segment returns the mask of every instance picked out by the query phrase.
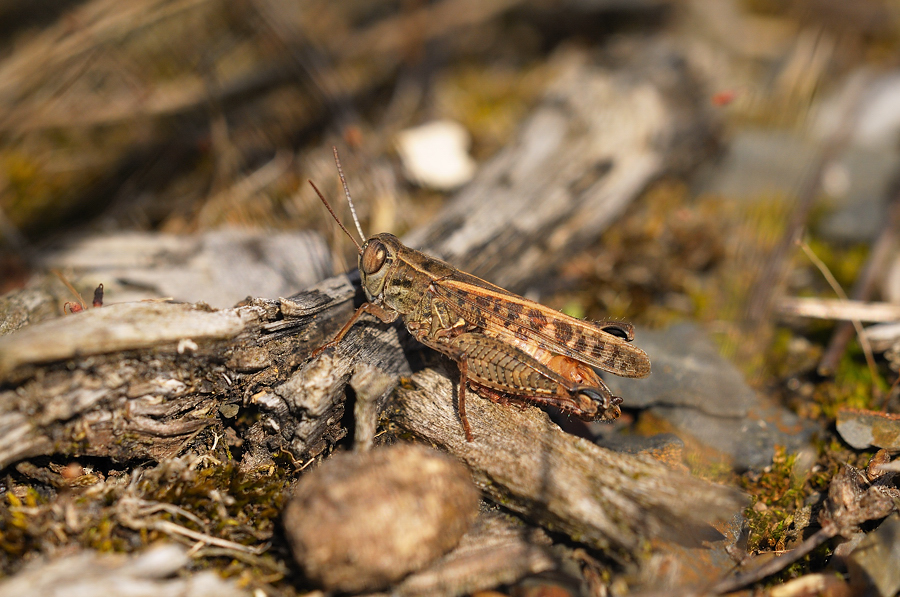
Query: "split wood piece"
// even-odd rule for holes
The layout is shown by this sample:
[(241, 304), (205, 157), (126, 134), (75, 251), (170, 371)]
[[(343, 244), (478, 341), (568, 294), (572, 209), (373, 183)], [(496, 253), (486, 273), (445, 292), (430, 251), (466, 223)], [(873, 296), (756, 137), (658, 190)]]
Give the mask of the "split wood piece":
[[(203, 430), (222, 437), (224, 422), (262, 395), (278, 396), (280, 410), (257, 401), (264, 412), (259, 429), (247, 434), (250, 449), (281, 444), (298, 445), (297, 458), (318, 454), (346, 433), (342, 426), (344, 402), (343, 384), (303, 394), (291, 390), (295, 374), (312, 349), (330, 339), (352, 312), (355, 288), (345, 276), (327, 281), (290, 299), (275, 301), (256, 300), (240, 308), (215, 311), (203, 306), (157, 302), (127, 303), (89, 310), (23, 328), (0, 338), (0, 469), (24, 458), (55, 453), (105, 456), (121, 461), (137, 458), (161, 459), (179, 453)], [(378, 374), (376, 350), (408, 368), (401, 352), (388, 344), (372, 342), (367, 326), (360, 326), (349, 342), (369, 343), (370, 349), (360, 354), (365, 365), (347, 362), (347, 376), (359, 383), (358, 394), (365, 399), (370, 387), (382, 401), (397, 372)]]
[(781, 316), (793, 316), (844, 321), (851, 321), (892, 323), (900, 321), (900, 305), (881, 302), (867, 302), (851, 300), (816, 298), (785, 297), (777, 300), (777, 310)]
[(85, 550), (72, 554), (70, 550), (60, 550), (60, 558), (35, 561), (13, 577), (0, 581), (0, 597), (38, 597), (63, 594), (76, 595), (116, 595), (120, 597), (139, 597), (149, 595), (190, 595), (194, 597), (248, 597), (251, 593), (234, 580), (226, 580), (213, 570), (184, 572), (190, 571), (191, 559), (184, 547), (169, 543), (160, 543), (136, 555)]
[(652, 459), (613, 452), (561, 431), (540, 409), (496, 404), (484, 399), (473, 398), (466, 405), (475, 441), (467, 442), (456, 409), (456, 382), (432, 369), (426, 369), (412, 376), (410, 386), (400, 386), (391, 416), (396, 423), (420, 439), (447, 450), (469, 466), (478, 485), (495, 502), (548, 529), (563, 532), (579, 542), (601, 549), (611, 549), (633, 554), (639, 551), (651, 537), (660, 537), (684, 541), (708, 532), (707, 523), (735, 515), (744, 500), (736, 491), (675, 472)]

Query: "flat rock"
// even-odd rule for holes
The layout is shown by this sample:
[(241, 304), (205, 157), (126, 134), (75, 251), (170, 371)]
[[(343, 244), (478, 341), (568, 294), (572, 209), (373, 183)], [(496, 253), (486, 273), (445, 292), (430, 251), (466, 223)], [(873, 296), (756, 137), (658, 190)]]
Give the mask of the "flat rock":
[(653, 414), (708, 446), (728, 456), (738, 469), (760, 469), (770, 464), (776, 444), (797, 451), (807, 443), (815, 427), (784, 408), (763, 403), (757, 393), (749, 387), (736, 367), (720, 355), (714, 345), (703, 331), (695, 325), (684, 323), (659, 331), (637, 330), (635, 343), (650, 355), (652, 364), (651, 376), (641, 380), (620, 378), (610, 375), (603, 377), (614, 393), (623, 397), (627, 408), (647, 408)]
[(328, 248), (318, 234), (307, 232), (281, 232), (258, 230), (221, 229), (196, 236), (182, 236), (152, 233), (131, 232), (82, 238), (48, 255), (44, 260), (45, 267), (73, 273), (76, 278), (104, 284), (108, 302), (122, 302), (165, 297), (184, 302), (204, 302), (216, 308), (227, 308), (249, 296), (277, 297), (291, 295), (330, 276), (332, 269)]
[(759, 470), (771, 464), (777, 446), (783, 446), (790, 452), (796, 452), (807, 446), (817, 428), (811, 423), (800, 418), (790, 411), (780, 407), (760, 403), (743, 417), (717, 417), (686, 407), (652, 407), (650, 412), (708, 446), (729, 456), (732, 463), (738, 470)]
[(615, 394), (624, 397), (626, 407), (645, 408), (652, 406), (687, 406), (707, 414), (720, 417), (744, 417), (758, 401), (756, 394), (746, 383), (736, 367), (719, 355), (719, 351), (702, 330), (693, 324), (681, 323), (662, 331), (650, 330), (636, 330), (634, 344), (649, 354), (651, 359), (651, 376), (638, 380), (607, 375), (604, 379)]
[(873, 446), (894, 452), (900, 449), (900, 415), (880, 412), (843, 408), (838, 411), (836, 424), (836, 428), (842, 439), (854, 448), (862, 450)]
[(860, 544), (850, 555), (847, 562), (852, 584), (858, 589), (867, 588), (865, 594), (883, 596), (895, 595), (900, 588), (900, 567), (896, 566), (900, 558), (900, 516), (895, 513), (884, 520), (876, 530), (866, 535)]

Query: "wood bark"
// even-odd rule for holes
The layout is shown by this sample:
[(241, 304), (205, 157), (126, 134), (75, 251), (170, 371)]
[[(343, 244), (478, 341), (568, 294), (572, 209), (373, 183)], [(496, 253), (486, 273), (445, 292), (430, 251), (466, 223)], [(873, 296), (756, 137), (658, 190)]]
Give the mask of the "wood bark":
[[(346, 434), (340, 424), (344, 402), (336, 398), (337, 392), (316, 394), (325, 401), (304, 400), (296, 380), (306, 376), (305, 369), (297, 369), (311, 350), (333, 335), (350, 312), (355, 291), (346, 277), (329, 280), (291, 300), (256, 300), (238, 308), (214, 311), (205, 306), (159, 302), (126, 303), (95, 309), (32, 325), (0, 339), (0, 468), (32, 456), (56, 453), (106, 456), (120, 461), (148, 457), (158, 460), (181, 452), (200, 431), (206, 429), (221, 436), (231, 413), (256, 405), (273, 414), (259, 423), (265, 434), (251, 434), (251, 448), (280, 435), (290, 440), (295, 429), (303, 433), (296, 452), (300, 457), (317, 454)], [(366, 336), (364, 327), (352, 334), (351, 343)]]
[(468, 465), (480, 489), (494, 501), (548, 529), (567, 534), (575, 540), (599, 548), (635, 553), (649, 536), (699, 543), (705, 533), (705, 523), (726, 519), (738, 508), (742, 498), (735, 492), (674, 471), (649, 457), (621, 454), (563, 432), (543, 411), (532, 407), (521, 409), (476, 398), (467, 401), (467, 413), (475, 440), (466, 442), (455, 406), (456, 382), (438, 370), (426, 369), (412, 376), (411, 383), (399, 388), (392, 419), (420, 439), (450, 452)]

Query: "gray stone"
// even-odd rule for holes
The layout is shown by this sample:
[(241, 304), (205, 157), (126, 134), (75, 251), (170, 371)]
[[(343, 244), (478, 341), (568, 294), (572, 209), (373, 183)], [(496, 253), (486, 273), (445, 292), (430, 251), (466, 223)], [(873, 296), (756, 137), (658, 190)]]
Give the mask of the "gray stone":
[(892, 179), (900, 166), (900, 155), (892, 150), (863, 148), (854, 146), (847, 149), (840, 158), (826, 168), (823, 185), (834, 211), (827, 215), (816, 230), (827, 240), (841, 243), (868, 242), (874, 239), (884, 224), (886, 213), (886, 199)]
[(725, 158), (716, 165), (708, 180), (700, 186), (699, 192), (722, 195), (730, 199), (754, 200), (779, 196), (794, 196), (816, 157), (818, 147), (795, 133), (787, 131), (749, 129), (738, 133), (731, 141)]
[[(737, 133), (731, 141), (725, 158), (711, 170), (709, 176), (698, 188), (698, 192), (721, 195), (729, 199), (748, 201), (777, 198), (792, 202), (805, 184), (822, 152), (822, 144), (789, 131), (752, 129)], [(852, 145), (825, 168), (821, 182), (827, 206), (832, 210), (820, 223), (818, 231), (828, 240), (836, 242), (868, 242), (876, 236), (884, 220), (886, 194), (892, 178), (900, 165), (900, 154), (893, 148)]]
[(859, 594), (874, 595), (885, 597), (896, 595), (900, 587), (900, 567), (896, 566), (900, 558), (900, 517), (896, 513), (888, 517), (874, 532), (867, 534), (860, 544), (850, 555), (847, 562), (852, 585), (861, 591)]
[(651, 413), (665, 420), (679, 430), (692, 436), (704, 444), (729, 456), (733, 466), (739, 470), (759, 470), (771, 464), (777, 446), (783, 446), (790, 452), (798, 452), (808, 444), (816, 427), (786, 409), (775, 406), (764, 406), (760, 404), (744, 417), (719, 417), (696, 411), (690, 408), (661, 406), (650, 409)]
[(624, 407), (643, 408), (657, 405), (676, 406), (689, 406), (698, 411), (720, 417), (743, 417), (758, 402), (755, 392), (747, 386), (741, 374), (734, 365), (719, 355), (718, 350), (701, 329), (692, 324), (681, 323), (664, 330), (637, 330), (635, 344), (651, 356), (651, 375), (644, 379), (628, 379), (608, 375), (603, 378), (614, 393), (625, 398)]
[(838, 411), (836, 423), (836, 428), (842, 439), (855, 448), (861, 450), (872, 446), (889, 450), (895, 453), (900, 447), (900, 415), (871, 411), (843, 408)]
[(700, 328), (692, 324), (683, 323), (661, 331), (637, 330), (635, 343), (650, 354), (652, 365), (650, 377), (641, 380), (620, 378), (609, 375), (603, 377), (614, 393), (623, 397), (625, 408), (648, 408), (652, 414), (668, 422), (677, 430), (728, 456), (736, 468), (758, 470), (771, 463), (776, 445), (786, 447), (791, 451), (801, 451), (817, 428), (786, 409), (764, 403), (753, 389), (749, 387), (736, 367), (720, 355), (714, 345)]

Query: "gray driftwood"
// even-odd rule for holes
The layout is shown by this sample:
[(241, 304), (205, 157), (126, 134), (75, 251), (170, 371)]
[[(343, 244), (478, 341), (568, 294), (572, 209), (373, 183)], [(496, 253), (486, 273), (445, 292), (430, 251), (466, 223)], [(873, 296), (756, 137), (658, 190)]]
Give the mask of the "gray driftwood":
[[(99, 308), (26, 327), (0, 340), (0, 469), (23, 458), (52, 453), (106, 456), (119, 460), (150, 457), (157, 460), (180, 453), (204, 428), (221, 437), (228, 422), (241, 408), (261, 407), (271, 413), (249, 437), (251, 450), (274, 437), (290, 443), (296, 430), (309, 431), (297, 440), (297, 457), (316, 455), (346, 434), (340, 423), (344, 402), (335, 398), (339, 392), (316, 394), (321, 400), (304, 400), (295, 386), (304, 369), (297, 369), (312, 349), (329, 339), (351, 312), (354, 290), (345, 277), (331, 279), (289, 301), (257, 300), (246, 306), (218, 311), (199, 305), (158, 302), (127, 303)], [(364, 325), (349, 336), (349, 346), (367, 338)]]

